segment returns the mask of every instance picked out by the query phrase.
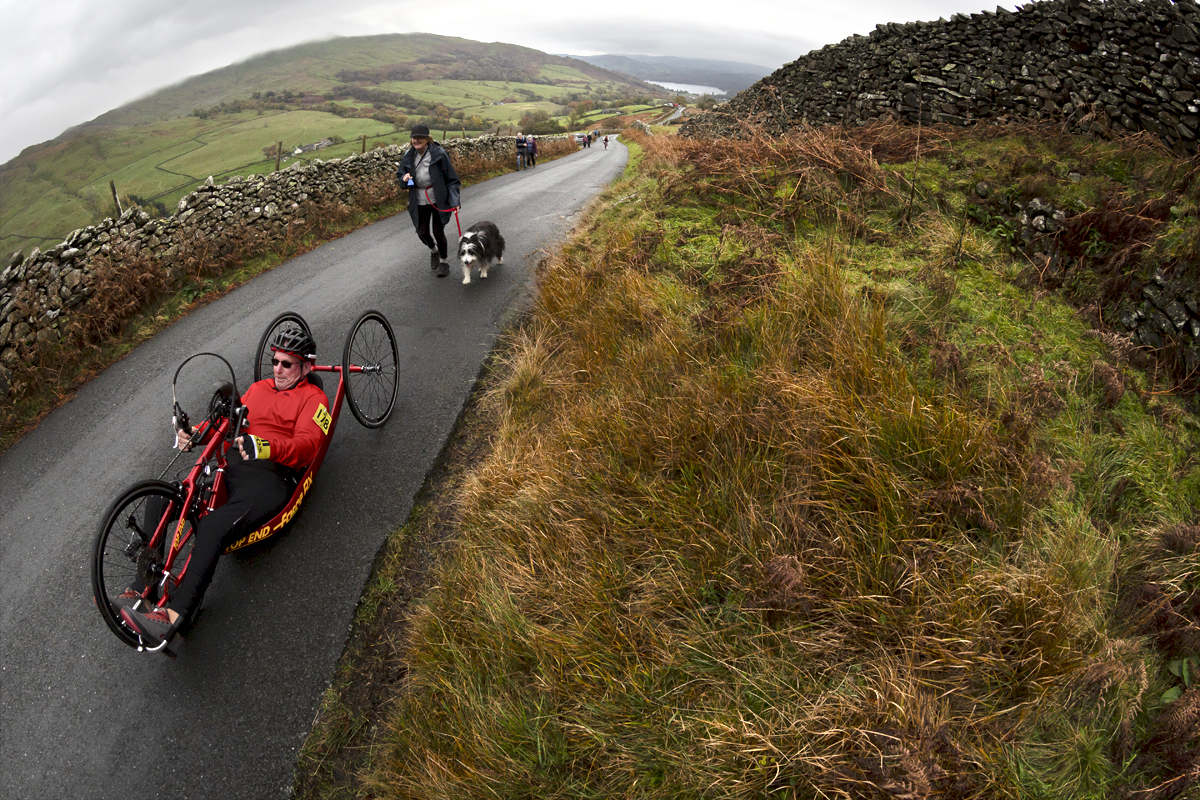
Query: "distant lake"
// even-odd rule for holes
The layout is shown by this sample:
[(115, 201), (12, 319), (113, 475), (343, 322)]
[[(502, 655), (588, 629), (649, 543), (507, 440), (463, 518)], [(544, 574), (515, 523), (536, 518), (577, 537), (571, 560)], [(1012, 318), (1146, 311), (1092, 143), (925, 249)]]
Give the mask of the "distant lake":
[(646, 81), (649, 83), (662, 86), (672, 91), (687, 93), (698, 95), (724, 95), (725, 91), (717, 87), (699, 85), (676, 83), (672, 83), (657, 81)]

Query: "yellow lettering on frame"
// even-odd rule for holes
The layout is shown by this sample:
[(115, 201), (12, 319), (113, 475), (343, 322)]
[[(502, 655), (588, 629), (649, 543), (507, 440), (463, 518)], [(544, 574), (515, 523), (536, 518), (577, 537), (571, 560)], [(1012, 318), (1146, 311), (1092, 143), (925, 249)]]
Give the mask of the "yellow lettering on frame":
[(174, 535), (172, 545), (172, 549), (178, 549), (186, 523), (186, 518), (181, 517)]
[(279, 522), (273, 530), (279, 530), (290, 522), (297, 512), (308, 490), (312, 483), (312, 476), (310, 475), (305, 481), (301, 492), (292, 505), (284, 511)]

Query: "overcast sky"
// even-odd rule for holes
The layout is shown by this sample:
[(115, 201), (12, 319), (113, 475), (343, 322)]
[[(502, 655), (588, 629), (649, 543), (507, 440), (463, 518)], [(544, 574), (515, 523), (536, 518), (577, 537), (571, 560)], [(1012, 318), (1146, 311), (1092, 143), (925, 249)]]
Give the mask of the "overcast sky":
[[(288, 0), (209, 0), (194, 5), (150, 0), (0, 0), (0, 29), (6, 32), (0, 51), (0, 165), (26, 147), (55, 137), (67, 128), (184, 79), (274, 49), (335, 36), (422, 32), (522, 45), (551, 53), (582, 55), (617, 53), (707, 58), (758, 64), (771, 71), (815, 49), (855, 34), (869, 34), (878, 23), (934, 20), (998, 7), (983, 0), (747, 0), (717, 5), (712, 12), (698, 13), (699, 4), (677, 0), (604, 0), (576, 3), (559, 1), (506, 3), (500, 0), (455, 0), (439, 3), (404, 0)], [(999, 4), (1011, 11), (1017, 6), (1007, 2)]]

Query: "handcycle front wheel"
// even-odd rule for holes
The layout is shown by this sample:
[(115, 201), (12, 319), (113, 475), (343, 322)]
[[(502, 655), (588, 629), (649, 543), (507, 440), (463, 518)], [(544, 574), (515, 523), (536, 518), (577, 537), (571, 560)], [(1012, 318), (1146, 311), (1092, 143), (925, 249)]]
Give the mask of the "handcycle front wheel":
[(306, 321), (296, 312), (285, 312), (276, 317), (265, 330), (259, 343), (256, 360), (253, 368), (254, 382), (273, 376), (271, 343), (277, 334), (285, 330), (300, 328), (307, 332), (311, 338), (311, 330)]
[[(394, 333), (386, 317), (378, 311), (366, 311), (355, 323), (348, 334), (343, 352), (342, 375), (345, 382), (346, 397), (351, 411), (360, 424), (368, 428), (377, 428), (383, 425), (394, 407), (398, 385), (398, 350)], [(361, 368), (352, 371), (352, 367)]]
[[(135, 647), (140, 644), (139, 637), (122, 622), (119, 609), (114, 603), (115, 598), (128, 588), (152, 587), (151, 597), (155, 599), (164, 574), (164, 558), (168, 541), (176, 533), (182, 502), (175, 487), (163, 481), (149, 480), (134, 485), (121, 494), (104, 515), (96, 535), (92, 559), (91, 572), (94, 600), (106, 624), (124, 643)], [(188, 559), (192, 538), (188, 538), (188, 542), (176, 556), (169, 582), (176, 585)], [(196, 519), (189, 515), (183, 530), (184, 536), (195, 527)], [(160, 526), (164, 531), (157, 542), (152, 539)]]

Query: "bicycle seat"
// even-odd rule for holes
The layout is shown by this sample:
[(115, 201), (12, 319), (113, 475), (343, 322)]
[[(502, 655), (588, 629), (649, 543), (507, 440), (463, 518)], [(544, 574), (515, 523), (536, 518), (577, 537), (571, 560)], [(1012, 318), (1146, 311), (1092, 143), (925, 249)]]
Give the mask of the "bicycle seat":
[(307, 379), (311, 383), (315, 385), (323, 391), (324, 391), (323, 381), (320, 376), (320, 375), (315, 372), (310, 372)]

